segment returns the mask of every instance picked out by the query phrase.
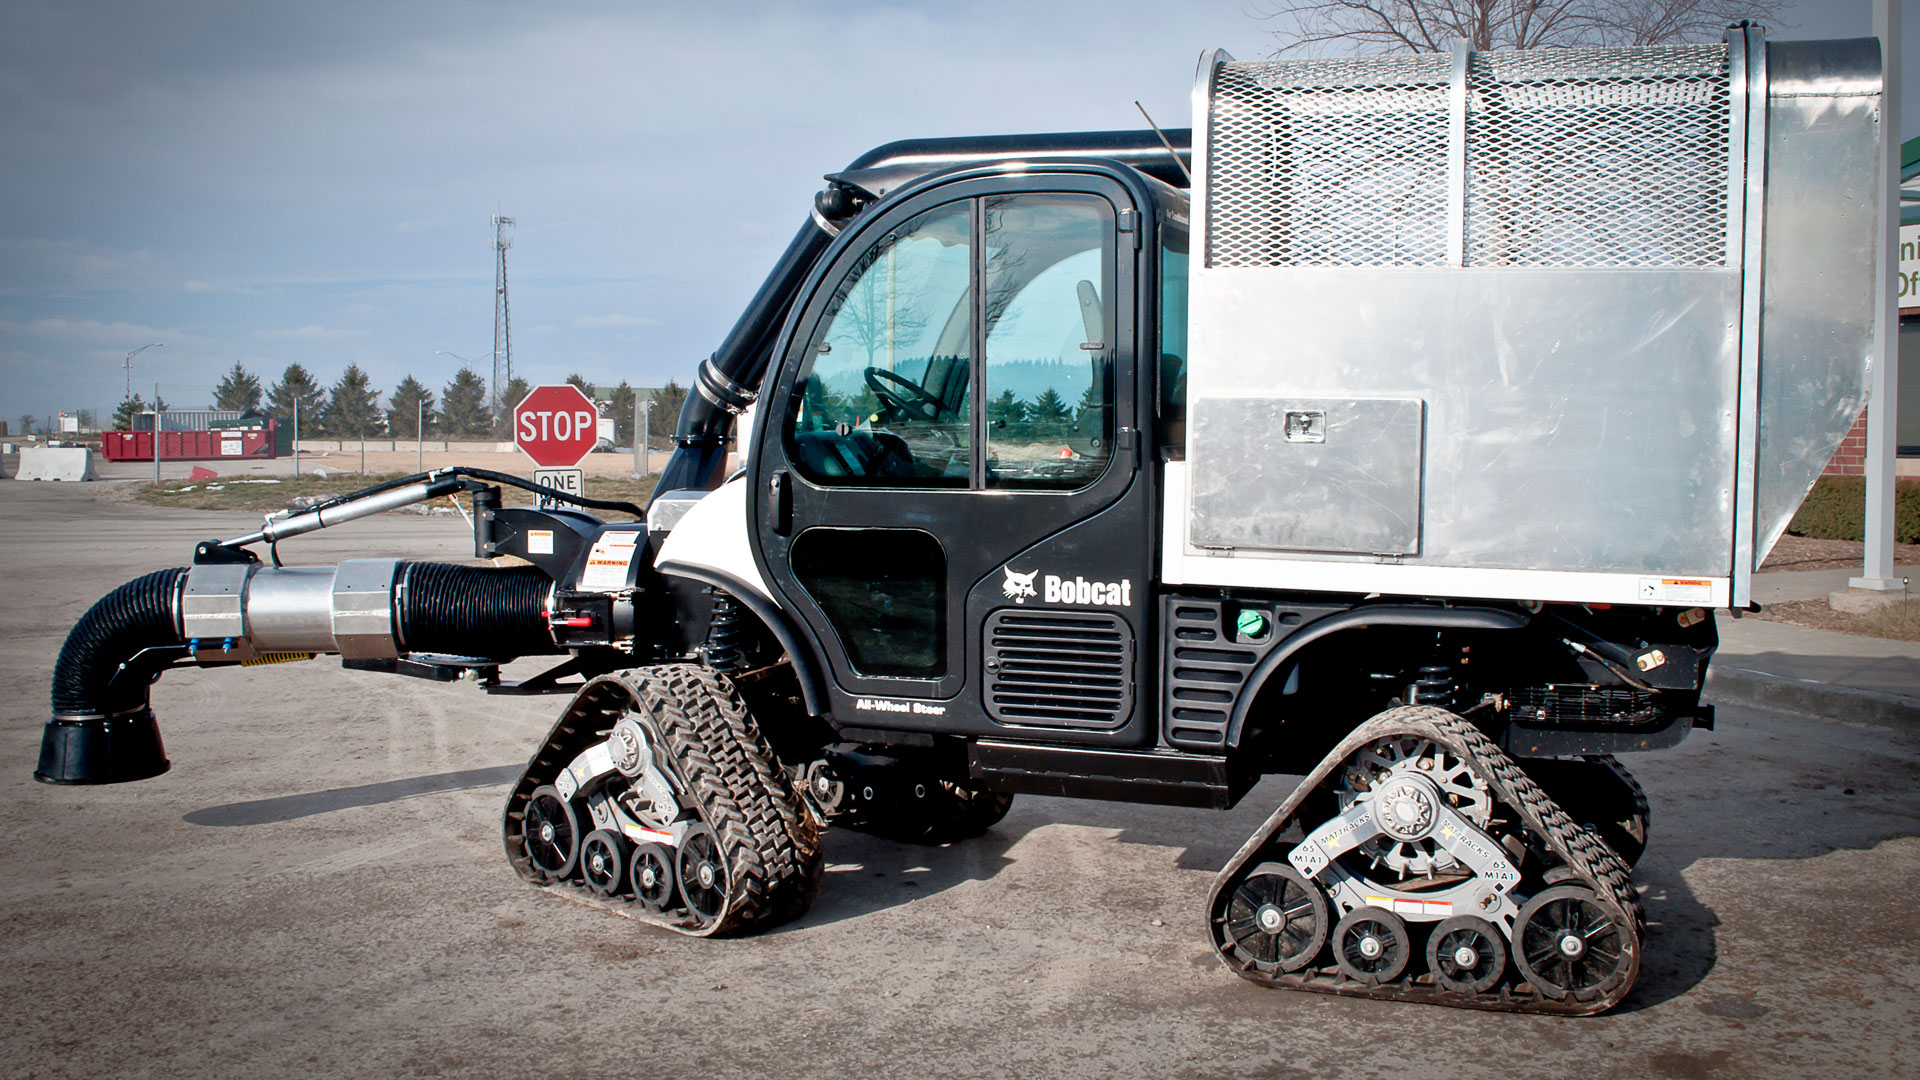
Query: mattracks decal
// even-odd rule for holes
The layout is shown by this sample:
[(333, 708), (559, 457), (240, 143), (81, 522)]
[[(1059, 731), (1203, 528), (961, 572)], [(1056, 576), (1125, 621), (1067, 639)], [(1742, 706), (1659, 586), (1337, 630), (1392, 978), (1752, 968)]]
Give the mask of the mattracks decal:
[(1044, 603), (1070, 605), (1124, 607), (1131, 606), (1131, 579), (1125, 579), (1115, 582), (1090, 581), (1082, 577), (1065, 578), (1055, 575), (1043, 575), (1039, 591), (1033, 583), (1040, 571), (1018, 573), (1009, 566), (1004, 567), (1003, 595), (1018, 604), (1024, 604), (1028, 598), (1035, 598)]

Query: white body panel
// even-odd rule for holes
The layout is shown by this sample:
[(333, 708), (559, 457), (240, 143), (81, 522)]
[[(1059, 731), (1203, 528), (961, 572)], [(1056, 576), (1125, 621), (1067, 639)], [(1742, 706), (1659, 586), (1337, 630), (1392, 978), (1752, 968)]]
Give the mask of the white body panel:
[(1191, 544), (1187, 514), (1187, 462), (1171, 462), (1164, 465), (1160, 579), (1162, 584), (1486, 599), (1719, 607), (1730, 603), (1730, 577), (1667, 578), (1655, 575), (1424, 566), (1377, 557), (1306, 558), (1241, 551), (1230, 554), (1198, 548)]
[(725, 484), (688, 509), (664, 540), (656, 565), (662, 573), (687, 576), (686, 570), (706, 570), (737, 581), (779, 605), (754, 562), (750, 544), (746, 501), (749, 484), (743, 477)]

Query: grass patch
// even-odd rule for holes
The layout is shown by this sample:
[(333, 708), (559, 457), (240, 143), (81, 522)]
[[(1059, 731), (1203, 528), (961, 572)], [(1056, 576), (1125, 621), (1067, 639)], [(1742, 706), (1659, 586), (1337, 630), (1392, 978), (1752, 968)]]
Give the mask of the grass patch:
[[(1819, 539), (1859, 541), (1864, 539), (1865, 477), (1823, 476), (1816, 481), (1811, 491), (1790, 523), (1787, 531), (1795, 535)], [(1894, 541), (1898, 543), (1920, 543), (1920, 480), (1903, 480), (1895, 483)]]
[[(348, 494), (410, 473), (370, 475), (333, 473), (323, 477), (307, 474), (274, 478), (224, 478), (208, 481), (172, 481), (141, 486), (135, 499), (151, 505), (204, 510), (266, 513), (291, 507), (304, 500), (319, 501)], [(591, 498), (629, 501), (644, 507), (658, 479), (657, 473), (636, 480), (625, 477), (585, 477), (586, 495)], [(504, 505), (529, 506), (536, 502), (535, 494), (502, 484)], [(469, 504), (466, 496), (459, 496), (463, 507)], [(618, 511), (596, 512), (617, 517)], [(278, 479), (278, 483), (258, 482), (267, 479)]]
[(1920, 641), (1920, 596), (1909, 602), (1896, 601), (1872, 613), (1859, 615), (1834, 611), (1825, 600), (1806, 600), (1768, 604), (1756, 617), (1815, 629), (1905, 641)]

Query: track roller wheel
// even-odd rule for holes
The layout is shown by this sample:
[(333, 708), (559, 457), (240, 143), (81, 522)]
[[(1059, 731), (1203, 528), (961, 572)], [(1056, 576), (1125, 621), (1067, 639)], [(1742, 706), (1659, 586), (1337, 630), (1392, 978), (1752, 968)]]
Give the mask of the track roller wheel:
[(523, 821), (523, 843), (529, 859), (535, 869), (550, 882), (562, 881), (573, 872), (579, 852), (580, 838), (578, 817), (569, 802), (551, 785), (544, 785), (531, 792)]
[(1257, 865), (1235, 889), (1224, 912), (1218, 917), (1235, 961), (1265, 972), (1293, 972), (1307, 966), (1318, 956), (1327, 939), (1330, 922), (1329, 907), (1320, 889), (1287, 864), (1270, 862)]
[(1396, 915), (1376, 907), (1362, 907), (1351, 912), (1336, 925), (1332, 933), (1334, 954), (1339, 970), (1349, 978), (1369, 987), (1393, 981), (1405, 970), (1410, 955), (1410, 942), (1406, 926)]
[(1585, 1000), (1603, 994), (1628, 968), (1628, 932), (1607, 913), (1590, 890), (1577, 886), (1562, 885), (1549, 888), (1535, 895), (1522, 908), (1516, 923), (1515, 961), (1522, 975), (1547, 998)]
[(646, 909), (657, 914), (665, 913), (675, 905), (676, 891), (673, 867), (674, 857), (672, 850), (654, 842), (637, 846), (631, 855), (629, 877), (633, 894)]
[(678, 850), (676, 873), (679, 894), (691, 917), (703, 926), (719, 919), (724, 911), (726, 896), (726, 867), (717, 838), (711, 828), (702, 823), (689, 828)]
[(618, 894), (626, 887), (625, 854), (628, 844), (622, 836), (609, 830), (601, 829), (589, 833), (582, 842), (580, 857), (582, 875), (588, 889), (597, 895), (610, 898)]
[(1500, 981), (1507, 967), (1508, 953), (1500, 932), (1492, 923), (1474, 916), (1455, 916), (1440, 923), (1430, 932), (1426, 952), (1428, 967), (1439, 987), (1463, 994), (1485, 993)]

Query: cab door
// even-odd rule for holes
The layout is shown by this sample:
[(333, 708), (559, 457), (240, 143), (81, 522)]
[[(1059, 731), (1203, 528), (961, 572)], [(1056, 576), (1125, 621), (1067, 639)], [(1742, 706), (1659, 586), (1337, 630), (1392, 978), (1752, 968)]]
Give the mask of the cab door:
[(824, 659), (837, 723), (900, 729), (984, 733), (1042, 732), (1074, 742), (1134, 742), (1147, 728), (1133, 699), (1148, 625), (1150, 499), (1139, 459), (1134, 370), (1142, 200), (1116, 178), (1090, 171), (955, 180), (908, 197), (846, 238), (801, 308), (760, 408), (753, 461), (755, 558), (784, 607), (797, 616)]

